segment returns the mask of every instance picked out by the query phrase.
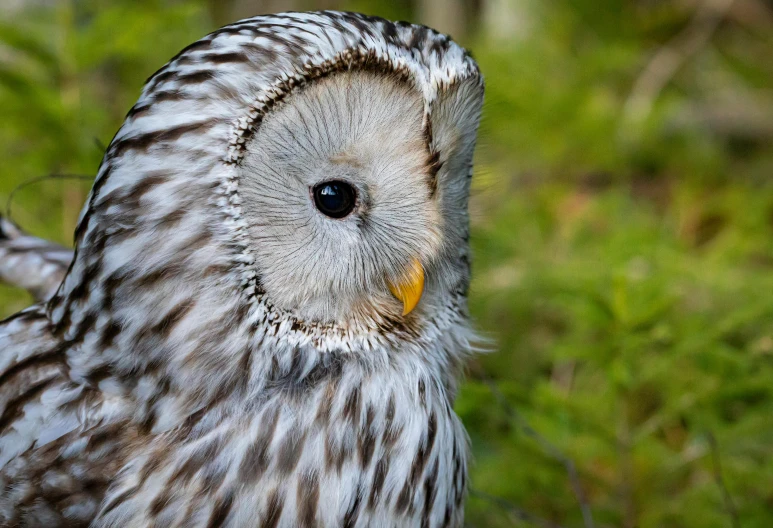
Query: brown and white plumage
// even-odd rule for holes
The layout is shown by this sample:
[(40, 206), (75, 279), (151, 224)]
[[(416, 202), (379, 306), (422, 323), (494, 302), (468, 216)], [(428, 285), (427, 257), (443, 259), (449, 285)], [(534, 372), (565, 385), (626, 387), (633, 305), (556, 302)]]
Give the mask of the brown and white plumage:
[[(151, 78), (108, 149), (77, 227), (75, 260), (54, 298), (0, 323), (0, 523), (11, 526), (461, 526), (466, 485), (466, 435), (452, 408), (460, 366), (471, 349), (466, 297), (469, 280), (467, 199), (483, 86), (477, 66), (463, 49), (431, 29), (348, 13), (322, 12), (258, 17), (227, 26), (188, 47)], [(329, 180), (343, 181), (356, 191), (357, 205), (346, 218), (332, 219), (316, 211), (311, 189)], [(424, 295), (407, 316), (389, 286), (402, 281), (414, 261), (424, 269)]]
[(55, 293), (62, 281), (69, 265), (73, 258), (72, 250), (39, 238), (28, 235), (7, 219), (0, 217), (0, 281), (28, 290), (32, 294), (36, 301), (46, 301)]

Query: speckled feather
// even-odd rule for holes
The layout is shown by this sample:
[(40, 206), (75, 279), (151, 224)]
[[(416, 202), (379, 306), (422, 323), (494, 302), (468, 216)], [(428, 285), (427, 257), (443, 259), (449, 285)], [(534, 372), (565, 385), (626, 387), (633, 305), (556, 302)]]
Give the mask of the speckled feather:
[(46, 301), (50, 299), (59, 287), (73, 258), (72, 250), (39, 238), (23, 233), (20, 229), (7, 219), (0, 217), (0, 281), (28, 290), (34, 297), (36, 301)]
[[(0, 322), (0, 523), (4, 526), (423, 526), (461, 526), (466, 488), (467, 437), (452, 407), (462, 363), (473, 348), (466, 304), (469, 275), (467, 201), (483, 82), (475, 63), (463, 49), (431, 29), (348, 13), (324, 12), (262, 16), (229, 25), (190, 45), (150, 78), (108, 149), (75, 232), (75, 260), (53, 298)], [(255, 210), (253, 160), (265, 147), (261, 123), (283, 123), (283, 116), (323, 95), (384, 87), (384, 97), (416, 98), (422, 143), (420, 175), (393, 176), (410, 178), (417, 220), (406, 217), (403, 232), (381, 218), (376, 207), (352, 229), (371, 229), (375, 240), (400, 239), (382, 257), (419, 250), (427, 268), (427, 290), (417, 309), (404, 319), (385, 293), (376, 293), (345, 318), (343, 304), (365, 288), (386, 292), (371, 261), (357, 280), (330, 282), (351, 293), (307, 311), (319, 292), (295, 298), (295, 286), (282, 289), (281, 266), (298, 282), (308, 270), (286, 258), (271, 260), (280, 243), (264, 234)], [(385, 273), (397, 273), (397, 261), (385, 265)]]

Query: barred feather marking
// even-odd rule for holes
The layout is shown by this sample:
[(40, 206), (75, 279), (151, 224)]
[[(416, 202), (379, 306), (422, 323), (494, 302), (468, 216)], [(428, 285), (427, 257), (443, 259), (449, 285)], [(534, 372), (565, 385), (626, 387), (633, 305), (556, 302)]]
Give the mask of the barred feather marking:
[[(76, 257), (56, 294), (48, 301), (0, 323), (0, 412), (5, 429), (0, 435), (0, 490), (0, 524), (123, 526), (129, 525), (198, 526), (461, 526), (466, 476), (466, 436), (452, 409), (457, 377), (474, 338), (465, 308), (469, 269), (467, 202), (472, 155), (482, 95), (482, 79), (473, 60), (449, 39), (426, 28), (347, 13), (324, 12), (261, 16), (228, 26), (191, 45), (151, 77), (106, 154), (76, 230)], [(391, 120), (404, 128), (369, 129), (341, 138), (370, 154), (383, 144), (385, 166), (406, 155), (421, 161), (418, 174), (379, 173), (410, 189), (413, 201), (407, 209), (377, 196), (365, 224), (385, 238), (434, 241), (423, 250), (429, 263), (425, 295), (418, 309), (405, 319), (371, 274), (361, 280), (363, 301), (350, 317), (302, 318), (304, 306), (290, 306), (276, 295), (276, 283), (265, 281), (266, 247), (255, 243), (261, 223), (255, 200), (243, 191), (257, 180), (281, 197), (279, 209), (290, 215), (305, 212), (307, 201), (286, 200), (288, 183), (250, 172), (262, 124), (279, 121), (286, 108), (309, 108), (305, 127), (297, 130), (313, 151), (333, 143), (329, 117), (308, 102), (309, 96), (333, 105), (343, 123), (377, 109), (389, 118), (389, 97), (413, 114)], [(351, 263), (351, 281), (389, 256), (373, 246)], [(347, 107), (344, 87), (373, 95), (366, 103)], [(336, 263), (319, 262), (319, 272), (334, 270)], [(369, 179), (363, 185), (394, 184), (391, 180)], [(405, 230), (397, 232), (392, 217), (402, 217)], [(391, 215), (388, 223), (372, 209), (380, 207)], [(301, 244), (290, 235), (274, 242)], [(437, 230), (435, 239), (419, 230)]]
[(56, 291), (61, 283), (73, 257), (73, 251), (42, 239), (27, 235), (7, 219), (0, 217), (0, 281), (28, 290), (32, 294), (36, 301), (44, 301), (49, 299)]

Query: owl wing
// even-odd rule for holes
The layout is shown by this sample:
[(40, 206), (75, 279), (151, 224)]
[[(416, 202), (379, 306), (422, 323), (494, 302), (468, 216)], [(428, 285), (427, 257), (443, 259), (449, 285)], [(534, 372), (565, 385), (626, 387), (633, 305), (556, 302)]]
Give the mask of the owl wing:
[(26, 234), (10, 221), (0, 216), (0, 281), (22, 288), (30, 292), (37, 301), (46, 301), (55, 293), (62, 281), (73, 258), (73, 251), (48, 241)]
[[(0, 321), (0, 491), (0, 526), (86, 526), (96, 514), (103, 495), (113, 477), (125, 462), (125, 440), (134, 433), (122, 413), (116, 413), (116, 401), (105, 400), (96, 386), (103, 375), (104, 367), (86, 362), (79, 363), (79, 373), (94, 374), (90, 379), (86, 374), (75, 380), (67, 360), (68, 343), (56, 334), (47, 313), (46, 303), (40, 303)], [(26, 234), (11, 222), (0, 216), (0, 280), (27, 290), (39, 301), (47, 301), (58, 289), (74, 256), (73, 251), (48, 241)], [(128, 436), (116, 431), (132, 431)]]

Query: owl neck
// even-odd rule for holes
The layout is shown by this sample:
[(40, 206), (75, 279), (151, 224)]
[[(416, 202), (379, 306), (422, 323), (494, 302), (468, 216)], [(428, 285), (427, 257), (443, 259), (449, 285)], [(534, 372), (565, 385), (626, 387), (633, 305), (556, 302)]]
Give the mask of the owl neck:
[[(72, 349), (69, 370), (73, 380), (130, 398), (135, 419), (160, 432), (177, 426), (199, 410), (219, 405), (236, 406), (264, 399), (276, 391), (306, 388), (351, 371), (375, 382), (392, 378), (399, 372), (420, 372), (445, 391), (448, 400), (453, 401), (458, 375), (476, 337), (469, 328), (465, 298), (461, 295), (408, 322), (381, 320), (356, 321), (346, 325), (309, 324), (274, 308), (262, 295), (250, 295), (231, 273), (212, 279), (207, 288), (193, 288), (177, 278), (158, 283), (155, 288), (129, 283), (105, 284), (89, 293), (103, 309), (97, 314), (65, 298), (49, 307), (54, 330)], [(103, 383), (107, 374), (112, 383)], [(192, 284), (205, 284), (201, 279)]]
[(477, 338), (470, 327), (466, 310), (466, 299), (461, 297), (434, 313), (408, 322), (386, 320), (355, 322), (347, 326), (329, 325), (308, 325), (285, 313), (278, 315), (267, 308), (265, 315), (256, 320), (255, 327), (262, 336), (259, 347), (251, 356), (249, 390), (256, 394), (268, 387), (316, 382), (317, 378), (334, 375), (345, 365), (354, 364), (364, 375), (377, 376), (381, 373), (390, 374), (398, 365), (427, 373), (448, 389), (449, 398), (453, 399), (457, 377)]

